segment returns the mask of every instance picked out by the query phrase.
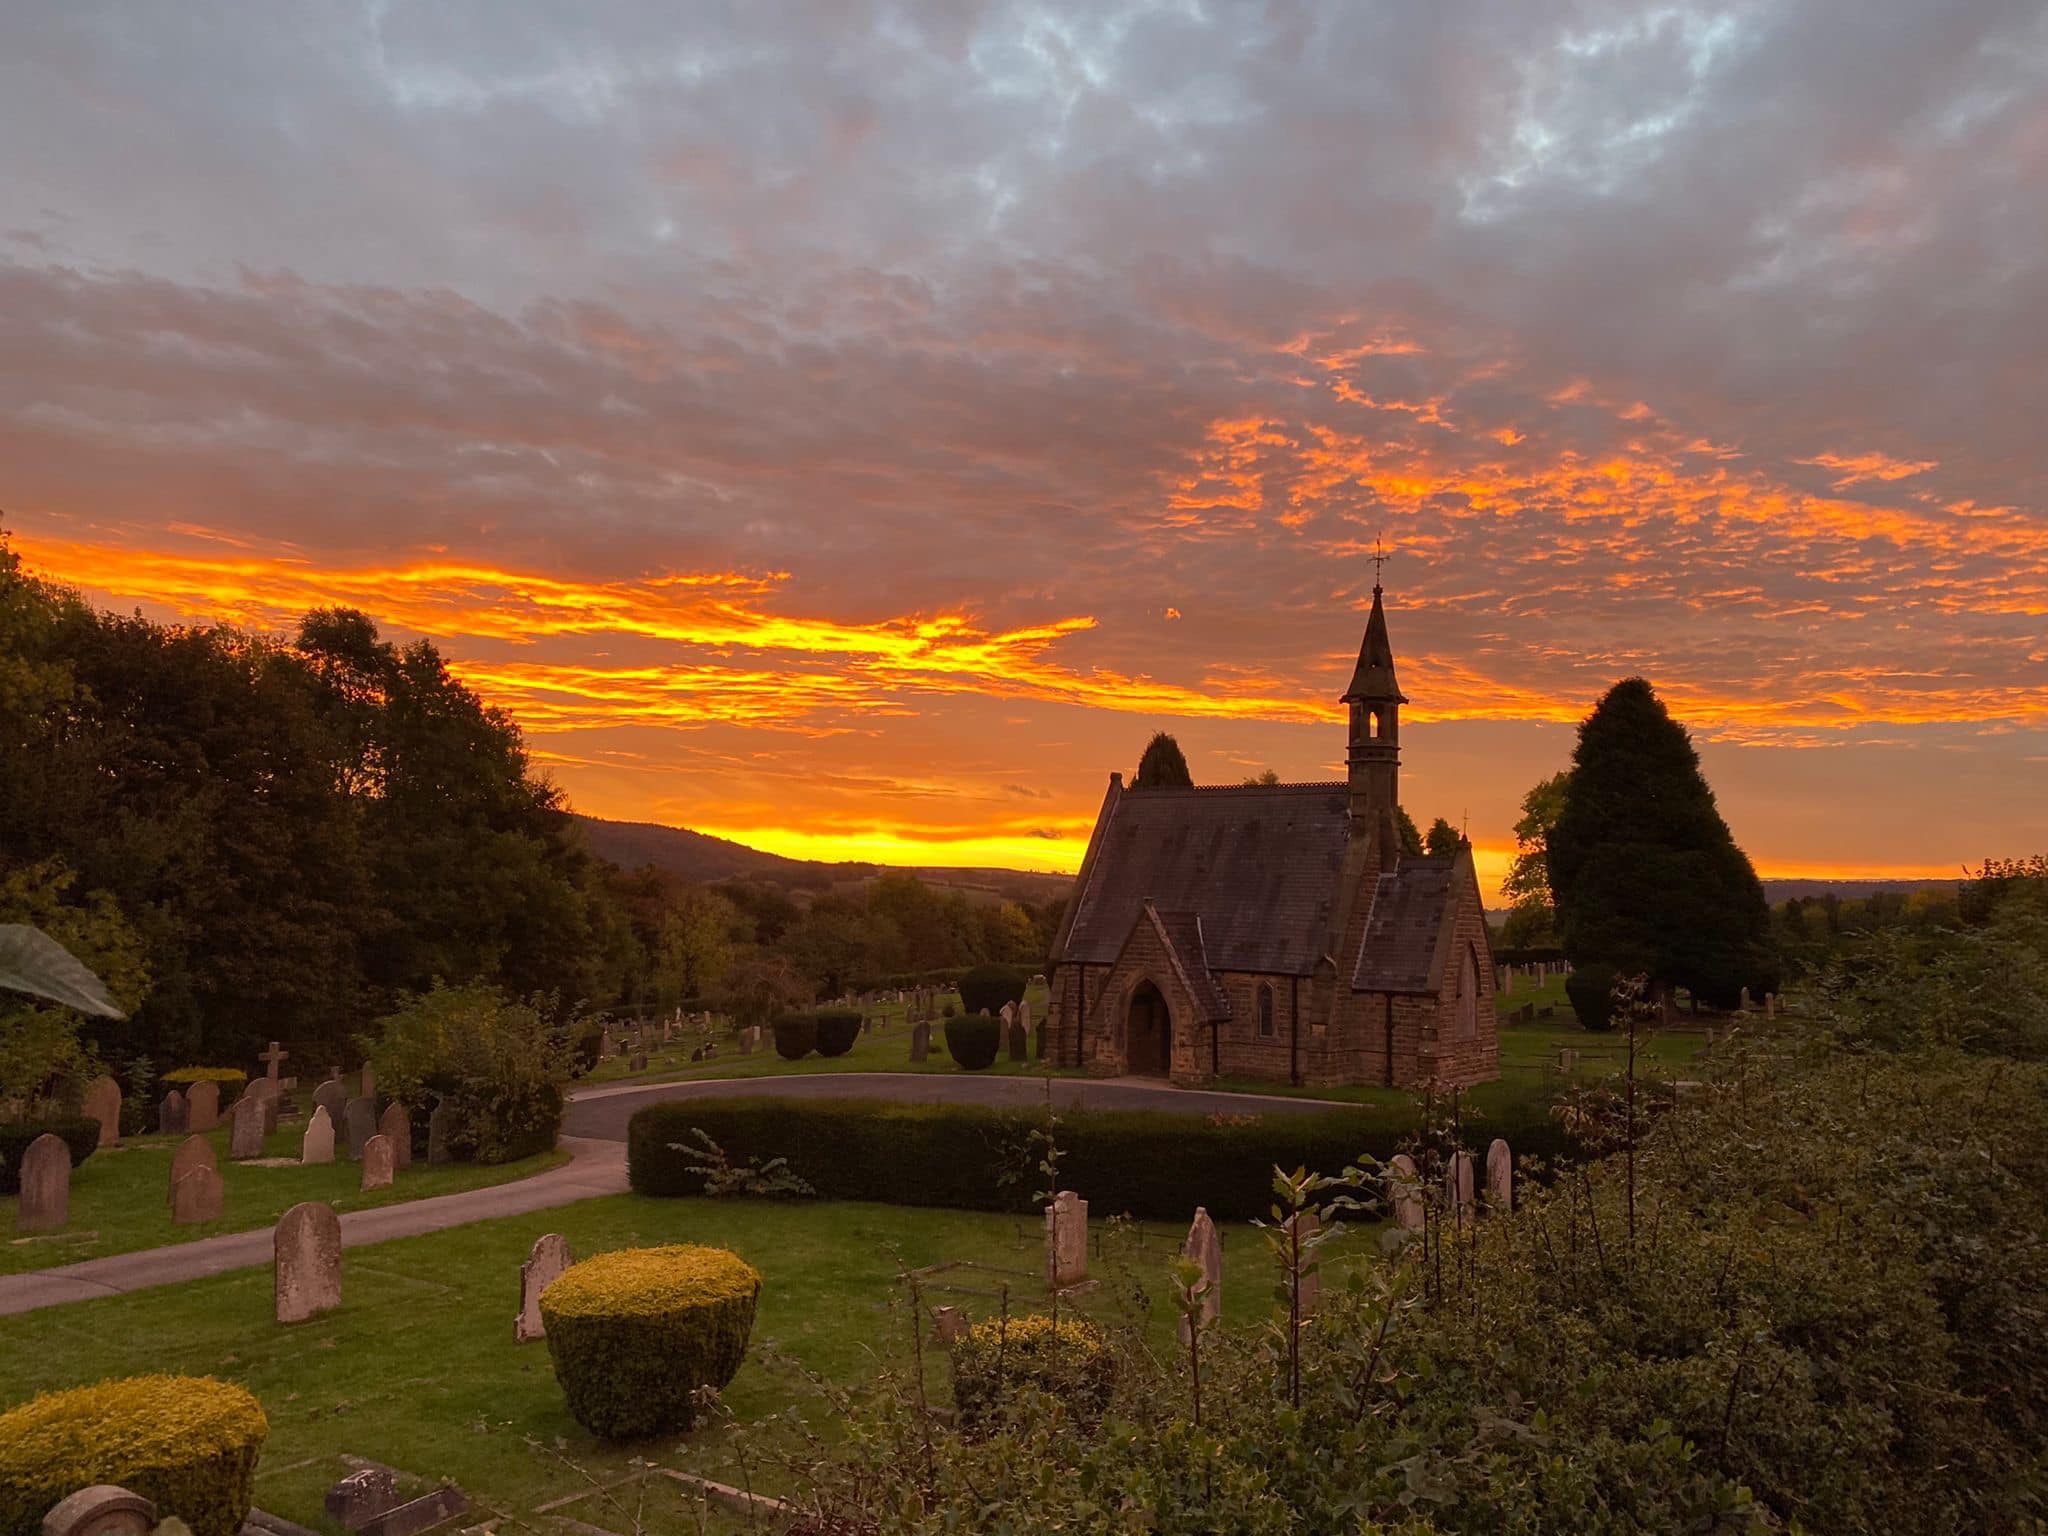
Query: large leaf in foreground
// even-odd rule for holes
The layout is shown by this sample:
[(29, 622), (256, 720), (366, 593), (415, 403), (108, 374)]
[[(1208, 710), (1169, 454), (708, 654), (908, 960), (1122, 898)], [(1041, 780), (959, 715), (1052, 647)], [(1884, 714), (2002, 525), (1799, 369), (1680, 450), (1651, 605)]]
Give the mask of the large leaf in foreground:
[(101, 980), (62, 945), (33, 926), (0, 923), (0, 988), (36, 995), (91, 1015), (108, 1018), (126, 1017), (108, 995)]

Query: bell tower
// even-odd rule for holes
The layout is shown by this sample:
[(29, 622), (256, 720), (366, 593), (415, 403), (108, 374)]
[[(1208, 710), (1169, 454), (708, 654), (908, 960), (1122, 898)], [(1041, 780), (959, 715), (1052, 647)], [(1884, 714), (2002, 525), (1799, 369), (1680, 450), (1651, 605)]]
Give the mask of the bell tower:
[(1351, 838), (1380, 840), (1380, 863), (1383, 870), (1392, 869), (1399, 855), (1395, 817), (1398, 806), (1399, 707), (1407, 702), (1399, 689), (1387, 630), (1382, 588), (1376, 578), (1371, 609), (1355, 672), (1341, 701), (1349, 710), (1349, 747), (1347, 755)]

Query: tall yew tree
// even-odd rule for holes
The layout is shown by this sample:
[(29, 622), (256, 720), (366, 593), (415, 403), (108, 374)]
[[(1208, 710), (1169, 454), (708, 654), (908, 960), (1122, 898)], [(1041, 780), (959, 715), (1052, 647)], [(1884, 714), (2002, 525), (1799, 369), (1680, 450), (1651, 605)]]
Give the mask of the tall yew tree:
[(1548, 870), (1565, 951), (1574, 964), (1607, 963), (1625, 974), (1646, 973), (1664, 997), (1676, 985), (1715, 1005), (1732, 1006), (1744, 985), (1768, 985), (1768, 909), (1759, 880), (1719, 813), (1687, 732), (1672, 719), (1646, 680), (1633, 677), (1616, 684), (1582, 724), (1564, 804), (1547, 842)]

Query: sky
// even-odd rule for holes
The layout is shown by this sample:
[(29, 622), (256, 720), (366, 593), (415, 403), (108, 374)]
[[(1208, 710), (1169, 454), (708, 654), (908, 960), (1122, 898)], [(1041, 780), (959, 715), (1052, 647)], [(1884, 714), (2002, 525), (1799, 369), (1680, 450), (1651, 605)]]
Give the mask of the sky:
[(1402, 799), (1469, 829), (1487, 880), (1503, 869), (1522, 792), (1569, 762), (1575, 724), (1615, 679), (1643, 674), (1692, 732), (1731, 828), (1764, 874), (1927, 875), (2048, 847), (2048, 19), (2038, 0), (1647, 5), (1547, 0), (1506, 3), (657, 3), (653, 0), (244, 0), (196, 6), (21, 0), (0, 9), (0, 523), (31, 567), (119, 609), (287, 632), (310, 606), (358, 605), (393, 638), (433, 635), (460, 676), (523, 723), (535, 760), (584, 812), (693, 827), (798, 856), (1072, 869), (1113, 769), (1129, 773), (1154, 729), (1176, 734), (1199, 782), (1341, 779), (1347, 682), (1384, 542), (1390, 625), (1404, 690)]

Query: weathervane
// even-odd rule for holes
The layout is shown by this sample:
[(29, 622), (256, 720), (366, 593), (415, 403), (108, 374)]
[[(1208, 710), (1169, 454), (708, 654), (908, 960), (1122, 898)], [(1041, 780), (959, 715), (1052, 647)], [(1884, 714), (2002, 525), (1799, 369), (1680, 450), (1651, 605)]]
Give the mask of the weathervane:
[(1375, 535), (1375, 551), (1372, 557), (1375, 564), (1375, 584), (1376, 590), (1381, 584), (1381, 571), (1385, 560), (1391, 557), (1383, 552), (1380, 535)]

